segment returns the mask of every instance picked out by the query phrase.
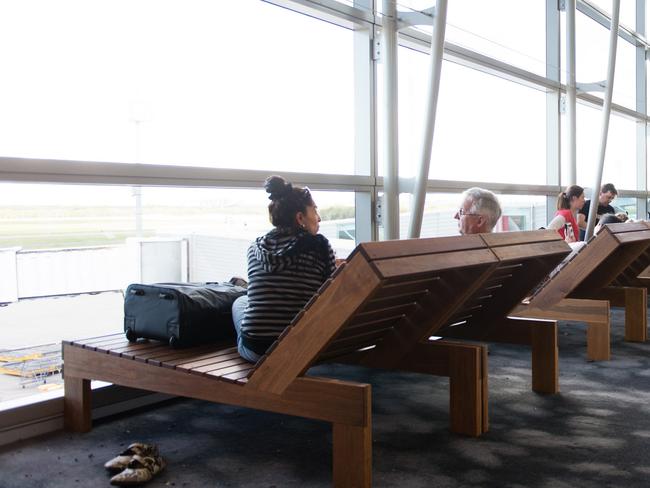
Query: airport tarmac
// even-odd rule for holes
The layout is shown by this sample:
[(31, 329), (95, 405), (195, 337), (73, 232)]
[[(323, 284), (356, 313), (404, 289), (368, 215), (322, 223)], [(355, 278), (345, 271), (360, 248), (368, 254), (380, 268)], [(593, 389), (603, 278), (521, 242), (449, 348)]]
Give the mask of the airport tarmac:
[[(26, 299), (0, 307), (0, 355), (22, 357), (59, 349), (62, 340), (96, 336), (123, 331), (123, 295), (120, 291), (88, 294)], [(48, 375), (39, 381), (26, 381), (26, 378), (0, 373), (0, 406), (5, 402), (40, 394), (62, 387), (61, 374)], [(14, 364), (14, 369), (20, 370), (21, 366)], [(0, 367), (7, 364), (0, 361)]]

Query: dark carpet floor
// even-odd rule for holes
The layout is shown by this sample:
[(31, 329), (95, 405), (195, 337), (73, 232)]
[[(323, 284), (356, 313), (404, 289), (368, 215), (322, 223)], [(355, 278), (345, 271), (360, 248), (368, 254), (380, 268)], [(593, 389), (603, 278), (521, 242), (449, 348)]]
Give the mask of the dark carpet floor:
[[(457, 436), (448, 431), (448, 380), (441, 378), (340, 366), (320, 366), (314, 372), (373, 384), (373, 485), (379, 487), (534, 487), (547, 488), (580, 487), (649, 487), (650, 479), (650, 344), (623, 343), (623, 316), (620, 310), (613, 310), (612, 361), (587, 363), (585, 327), (578, 325), (560, 324), (560, 394), (549, 397), (530, 392), (530, 350), (519, 346), (489, 345), (490, 431), (478, 439)], [(146, 485), (152, 487), (331, 487), (331, 430), (326, 423), (191, 400), (174, 400), (161, 406), (99, 421), (88, 435), (58, 433), (0, 449), (0, 487), (109, 487), (109, 477), (102, 464), (134, 440), (158, 444), (168, 463), (167, 469)]]

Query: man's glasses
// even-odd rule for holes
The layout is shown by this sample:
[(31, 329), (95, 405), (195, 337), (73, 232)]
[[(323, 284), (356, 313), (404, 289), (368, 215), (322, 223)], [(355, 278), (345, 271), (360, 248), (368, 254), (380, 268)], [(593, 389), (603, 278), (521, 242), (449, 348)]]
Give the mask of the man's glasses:
[(460, 217), (465, 215), (466, 216), (480, 216), (481, 214), (476, 213), (472, 213), (467, 211), (461, 207), (457, 212), (457, 215)]

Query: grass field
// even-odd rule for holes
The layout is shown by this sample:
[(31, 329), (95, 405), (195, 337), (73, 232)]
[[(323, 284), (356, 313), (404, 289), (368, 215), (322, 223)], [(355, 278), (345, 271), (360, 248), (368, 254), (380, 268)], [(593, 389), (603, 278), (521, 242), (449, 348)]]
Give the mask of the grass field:
[[(8, 207), (0, 207), (0, 248), (13, 247), (20, 247), (24, 249), (37, 249), (94, 246), (123, 243), (126, 238), (136, 236), (136, 222), (134, 209), (130, 207), (83, 207), (73, 206)], [(230, 233), (248, 232), (255, 235), (265, 232), (269, 225), (266, 209), (254, 209), (242, 207), (183, 207), (149, 206), (144, 209), (142, 215), (143, 228), (142, 237), (170, 234), (187, 234), (203, 232), (226, 231)], [(354, 216), (354, 208), (338, 206), (320, 209), (324, 220)]]

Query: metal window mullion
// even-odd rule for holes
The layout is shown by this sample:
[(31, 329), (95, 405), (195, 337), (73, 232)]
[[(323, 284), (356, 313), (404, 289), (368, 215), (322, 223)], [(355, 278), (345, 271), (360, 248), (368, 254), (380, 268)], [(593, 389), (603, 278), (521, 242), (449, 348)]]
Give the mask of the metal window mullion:
[[(376, 175), (376, 154), (375, 67), (372, 54), (372, 49), (375, 33), (374, 25), (363, 28), (356, 28), (353, 37), (353, 46), (354, 52), (353, 63), (354, 75), (355, 161), (355, 175), (367, 175), (374, 179)], [(375, 188), (370, 191), (362, 192), (355, 192), (355, 239), (356, 243), (376, 240), (376, 226), (373, 213)], [(372, 10), (374, 0), (354, 0), (354, 7), (364, 10)]]
[(427, 183), (426, 192), (449, 193), (459, 193), (471, 187), (477, 186), (482, 187), (501, 194), (536, 195), (542, 195), (557, 196), (560, 186), (558, 185), (542, 185), (492, 182), (461, 180), (440, 180), (430, 179)]
[(371, 9), (364, 7), (361, 3), (356, 1), (354, 6), (347, 5), (337, 0), (261, 0), (266, 3), (287, 9), (295, 12), (314, 17), (347, 28), (354, 28), (354, 24), (363, 23), (373, 24), (375, 20)]
[(575, 21), (576, 7), (575, 0), (566, 0), (566, 11), (565, 15), (566, 25), (566, 130), (568, 165), (567, 185), (572, 185), (576, 184), (577, 178), (577, 158), (576, 125), (576, 27)]
[[(647, 191), (647, 120), (636, 122), (636, 190)], [(636, 68), (636, 111), (642, 113), (647, 116), (647, 92), (646, 47), (642, 45), (635, 46)], [(646, 0), (636, 0), (636, 32), (645, 37), (646, 29)], [(646, 218), (648, 207), (647, 196), (641, 198), (637, 198), (637, 218)]]
[(385, 169), (384, 174), (383, 222), (385, 239), (399, 239), (399, 159), (398, 136), (398, 81), (397, 58), (397, 10), (395, 0), (383, 0), (383, 20), (381, 41), (384, 90), (382, 100), (385, 109), (383, 115), (384, 131), (383, 152)]
[(372, 191), (376, 179), (369, 176), (341, 174), (325, 174), (277, 171), (272, 168), (261, 170), (245, 170), (218, 168), (126, 163), (112, 163), (85, 161), (68, 161), (56, 160), (0, 157), (0, 181), (13, 182), (94, 184), (99, 185), (183, 186), (194, 187), (258, 188), (269, 174), (279, 174), (298, 184), (307, 184), (313, 189), (326, 189), (348, 191)]
[[(560, 88), (548, 90), (546, 96), (546, 181), (547, 185), (560, 185), (561, 181), (561, 115), (560, 111), (561, 93)], [(556, 0), (546, 0), (546, 77), (558, 83), (561, 83), (560, 24), (560, 14)], [(553, 195), (547, 195), (546, 204), (546, 222), (550, 220), (555, 210), (555, 199)]]
[[(576, 9), (580, 12), (609, 30), (611, 25), (611, 17), (599, 8), (582, 0), (576, 0)], [(650, 48), (650, 45), (643, 34), (639, 32), (634, 32), (619, 23), (618, 32), (620, 38), (634, 45), (640, 43)]]

